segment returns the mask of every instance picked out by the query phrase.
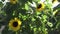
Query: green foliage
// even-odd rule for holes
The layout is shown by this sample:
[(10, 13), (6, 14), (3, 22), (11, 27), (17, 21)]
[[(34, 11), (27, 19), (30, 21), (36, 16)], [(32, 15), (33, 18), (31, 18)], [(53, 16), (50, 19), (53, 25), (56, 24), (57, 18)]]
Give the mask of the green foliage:
[[(2, 21), (0, 21), (1, 24), (0, 24), (0, 28), (2, 26), (2, 23), (4, 23), (3, 25), (5, 25), (7, 27), (2, 31), (2, 34), (55, 34), (55, 31), (58, 32), (60, 31), (60, 29), (59, 29), (60, 27), (59, 26), (60, 26), (60, 11), (59, 10), (60, 10), (60, 7), (59, 7), (55, 9), (50, 7), (52, 7), (52, 3), (48, 3), (48, 0), (45, 1), (47, 3), (45, 4), (45, 9), (41, 11), (36, 10), (36, 7), (33, 7), (31, 6), (32, 3), (35, 2), (36, 6), (40, 0), (18, 0), (19, 2), (17, 4), (15, 4), (14, 5), (9, 2), (3, 7), (3, 4), (0, 2), (0, 7), (3, 7), (3, 8), (1, 8), (1, 10), (0, 10), (0, 14), (2, 14), (0, 15), (0, 18), (2, 18), (2, 19), (0, 19), (0, 20), (2, 20)], [(20, 27), (21, 29), (19, 31), (15, 32), (10, 31), (8, 27), (8, 23), (9, 23), (10, 19), (17, 17), (22, 21), (22, 24), (21, 27)], [(31, 4), (29, 4), (30, 2)], [(1, 11), (3, 11), (2, 13)], [(1, 15), (3, 15), (2, 17)], [(54, 32), (52, 33), (52, 31)], [(56, 30), (59, 30), (59, 31)], [(6, 15), (4, 16), (4, 15)], [(5, 17), (7, 17), (5, 18)], [(2, 19), (3, 19), (3, 20)], [(57, 33), (58, 34), (58, 33)], [(60, 34), (60, 33), (59, 34)]]

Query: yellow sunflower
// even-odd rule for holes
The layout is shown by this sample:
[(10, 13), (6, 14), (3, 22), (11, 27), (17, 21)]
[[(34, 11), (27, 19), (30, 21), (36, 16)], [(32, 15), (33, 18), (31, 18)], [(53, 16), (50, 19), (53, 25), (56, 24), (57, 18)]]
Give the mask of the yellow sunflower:
[(10, 0), (10, 1), (11, 4), (15, 4), (19, 1), (17, 0)]
[(53, 3), (57, 2), (57, 0), (52, 0), (52, 4)]
[(9, 22), (9, 28), (14, 31), (18, 31), (19, 30), (21, 25), (21, 21), (17, 18), (13, 18), (15, 19), (11, 19)]
[(45, 7), (44, 3), (39, 3), (37, 6), (37, 10), (41, 11), (41, 9), (42, 11)]

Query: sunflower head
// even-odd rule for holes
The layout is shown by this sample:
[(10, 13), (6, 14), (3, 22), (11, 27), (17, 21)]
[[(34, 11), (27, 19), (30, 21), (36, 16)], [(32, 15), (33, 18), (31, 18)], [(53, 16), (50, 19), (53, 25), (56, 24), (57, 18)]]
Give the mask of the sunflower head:
[(13, 18), (15, 19), (11, 19), (9, 22), (9, 28), (14, 31), (18, 31), (19, 30), (21, 25), (21, 21), (17, 18)]
[(39, 3), (37, 6), (37, 10), (43, 10), (45, 6), (44, 3)]
[(17, 0), (10, 0), (10, 1), (11, 4), (15, 4), (19, 1)]
[(57, 0), (52, 0), (52, 4), (53, 3), (57, 2)]

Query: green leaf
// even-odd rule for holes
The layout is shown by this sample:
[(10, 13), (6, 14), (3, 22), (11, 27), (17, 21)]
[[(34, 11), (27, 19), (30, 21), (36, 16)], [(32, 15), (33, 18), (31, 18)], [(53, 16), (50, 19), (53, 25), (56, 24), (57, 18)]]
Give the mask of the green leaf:
[(25, 5), (25, 9), (28, 10), (29, 7), (26, 3)]
[(32, 17), (32, 21), (35, 21), (37, 19), (33, 18)]

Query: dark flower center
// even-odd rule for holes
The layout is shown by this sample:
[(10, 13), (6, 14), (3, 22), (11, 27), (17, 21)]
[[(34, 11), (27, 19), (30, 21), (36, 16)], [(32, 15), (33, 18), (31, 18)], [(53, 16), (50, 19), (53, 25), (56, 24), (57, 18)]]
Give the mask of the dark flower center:
[(13, 26), (16, 27), (18, 26), (18, 22), (13, 22)]
[(42, 5), (40, 3), (37, 7), (38, 9), (42, 7)]

